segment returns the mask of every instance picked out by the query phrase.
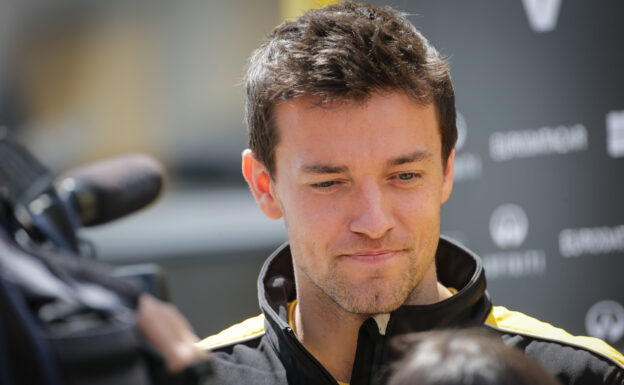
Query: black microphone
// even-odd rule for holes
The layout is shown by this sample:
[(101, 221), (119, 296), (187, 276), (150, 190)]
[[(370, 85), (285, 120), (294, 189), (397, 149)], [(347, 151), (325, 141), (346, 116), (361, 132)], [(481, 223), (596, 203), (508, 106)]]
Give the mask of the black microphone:
[(159, 195), (163, 185), (163, 168), (157, 161), (146, 155), (135, 154), (115, 157), (76, 168), (55, 179), (50, 171), (37, 160), (27, 149), (7, 136), (6, 131), (0, 131), (0, 230), (11, 233), (22, 246), (28, 246), (49, 243), (61, 249), (80, 254), (80, 248), (76, 233), (77, 227), (101, 224), (131, 213), (153, 202)]
[(129, 154), (94, 162), (72, 169), (60, 176), (55, 183), (57, 194), (78, 213), (81, 226), (92, 226), (102, 224), (116, 219), (143, 208), (156, 200), (160, 194), (163, 186), (164, 173), (162, 165), (152, 157), (142, 154)]

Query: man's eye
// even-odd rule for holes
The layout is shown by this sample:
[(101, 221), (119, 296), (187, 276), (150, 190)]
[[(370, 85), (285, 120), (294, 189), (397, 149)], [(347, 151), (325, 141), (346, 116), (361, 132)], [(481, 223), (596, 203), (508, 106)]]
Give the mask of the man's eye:
[(331, 187), (335, 185), (337, 183), (334, 181), (324, 181), (326, 182), (322, 182), (311, 184), (312, 187), (322, 189)]
[(406, 172), (408, 173), (402, 173), (398, 174), (398, 178), (403, 181), (408, 181), (416, 178), (420, 175), (419, 174), (411, 172)]

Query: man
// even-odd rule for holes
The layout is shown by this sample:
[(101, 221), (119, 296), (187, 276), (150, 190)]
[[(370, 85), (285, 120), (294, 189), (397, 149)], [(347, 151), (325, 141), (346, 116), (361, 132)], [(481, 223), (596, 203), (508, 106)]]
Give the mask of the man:
[(454, 95), (447, 63), (403, 15), (393, 10), (348, 1), (306, 13), (297, 20), (282, 23), (253, 54), (247, 76), (247, 120), (251, 148), (243, 152), (242, 171), (261, 210), (271, 219), (283, 218), (290, 241), (267, 259), (258, 281), (259, 299), (263, 314), (202, 341), (199, 346), (210, 350), (216, 382), (222, 384), (367, 384), (383, 381), (390, 364), (396, 359), (389, 341), (397, 335), (441, 328), (485, 326), (496, 330), (506, 344), (518, 347), (568, 384), (624, 384), (624, 357), (603, 342), (585, 337), (576, 337), (527, 316), (491, 305), (480, 259), (453, 241), (440, 237), (440, 206), (449, 198), (453, 183), (454, 146), (456, 138)]

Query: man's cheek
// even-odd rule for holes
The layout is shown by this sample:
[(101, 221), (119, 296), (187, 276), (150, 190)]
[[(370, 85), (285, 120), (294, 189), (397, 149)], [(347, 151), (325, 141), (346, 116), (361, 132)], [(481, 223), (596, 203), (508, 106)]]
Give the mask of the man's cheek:
[(328, 232), (337, 225), (337, 219), (334, 210), (321, 207), (314, 207), (302, 214), (299, 219), (301, 222), (304, 228), (310, 235), (315, 234), (321, 234)]

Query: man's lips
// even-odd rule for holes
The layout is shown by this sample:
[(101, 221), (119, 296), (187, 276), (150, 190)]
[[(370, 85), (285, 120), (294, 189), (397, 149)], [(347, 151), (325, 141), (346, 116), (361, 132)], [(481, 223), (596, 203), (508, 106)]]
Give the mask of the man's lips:
[(352, 253), (344, 254), (343, 256), (351, 260), (359, 262), (368, 263), (372, 264), (379, 263), (386, 261), (394, 257), (403, 250), (377, 249), (373, 250), (360, 250)]

